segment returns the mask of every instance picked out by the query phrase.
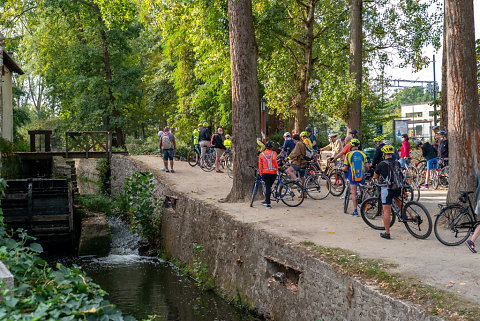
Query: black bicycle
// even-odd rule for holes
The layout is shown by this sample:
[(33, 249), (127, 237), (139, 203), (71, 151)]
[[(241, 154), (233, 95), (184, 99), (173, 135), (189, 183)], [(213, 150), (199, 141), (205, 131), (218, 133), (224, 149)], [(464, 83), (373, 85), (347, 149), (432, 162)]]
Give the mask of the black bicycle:
[[(401, 195), (402, 197), (395, 199), (392, 205), (390, 228), (398, 217), (398, 221), (403, 223), (410, 234), (416, 238), (421, 239), (428, 238), (432, 230), (432, 221), (429, 213), (425, 206), (416, 201), (406, 201), (410, 195), (404, 193), (405, 188), (402, 188)], [(383, 211), (381, 197), (381, 193), (378, 193), (378, 196), (366, 199), (362, 204), (360, 210), (362, 218), (367, 225), (377, 230), (384, 230), (385, 228), (383, 222)], [(381, 187), (377, 184), (376, 184), (379, 189)]]
[(434, 231), (437, 238), (442, 244), (449, 246), (455, 246), (464, 243), (475, 229), (480, 223), (477, 219), (469, 194), (474, 193), (473, 191), (460, 191), (459, 202), (445, 206), (441, 205), (439, 206), (443, 209), (437, 215), (434, 226)]
[(195, 166), (200, 164), (200, 156), (201, 154), (199, 146), (192, 146), (189, 151), (187, 155), (187, 160), (190, 166), (194, 167)]

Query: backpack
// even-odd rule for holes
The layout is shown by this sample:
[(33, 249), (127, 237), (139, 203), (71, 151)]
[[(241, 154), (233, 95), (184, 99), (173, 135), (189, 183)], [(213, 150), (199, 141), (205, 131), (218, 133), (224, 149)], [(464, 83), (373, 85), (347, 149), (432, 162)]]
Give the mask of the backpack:
[(214, 140), (215, 136), (219, 136), (219, 134), (217, 133), (213, 135), (212, 136), (210, 142), (211, 147), (215, 147), (214, 148), (216, 147), (216, 143), (214, 143)]
[(171, 149), (172, 147), (172, 142), (169, 137), (170, 133), (164, 133), (164, 134), (161, 138), (162, 145), (162, 149)]
[(399, 190), (404, 187), (404, 178), (401, 167), (400, 163), (397, 161), (393, 161), (395, 162), (386, 162), (388, 166), (389, 172), (388, 178), (386, 181), (388, 190)]
[(314, 152), (312, 148), (308, 146), (304, 143), (305, 148), (306, 152), (305, 157), (304, 155), (304, 159), (308, 161), (313, 160), (314, 156)]

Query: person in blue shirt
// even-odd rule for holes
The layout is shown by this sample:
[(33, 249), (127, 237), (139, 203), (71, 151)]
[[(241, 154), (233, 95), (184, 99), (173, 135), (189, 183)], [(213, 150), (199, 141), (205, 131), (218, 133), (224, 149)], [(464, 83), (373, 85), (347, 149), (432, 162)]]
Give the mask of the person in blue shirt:
[(312, 147), (316, 152), (319, 148), (317, 142), (316, 136), (313, 134), (313, 130), (312, 127), (306, 127), (305, 130), (307, 132), (307, 136), (310, 140), (312, 143)]
[(358, 207), (357, 198), (357, 186), (364, 183), (365, 174), (368, 170), (366, 163), (367, 159), (366, 155), (358, 149), (360, 145), (360, 139), (353, 138), (350, 142), (351, 147), (351, 151), (346, 154), (344, 162), (344, 172), (348, 173), (348, 179), (350, 184), (352, 203), (353, 201), (354, 210), (351, 216), (358, 216), (357, 205)]
[(285, 132), (284, 134), (284, 138), (285, 140), (282, 149), (284, 158), (287, 158), (291, 152), (292, 152), (295, 147), (296, 144), (295, 143), (291, 137), (291, 135), (289, 132)]

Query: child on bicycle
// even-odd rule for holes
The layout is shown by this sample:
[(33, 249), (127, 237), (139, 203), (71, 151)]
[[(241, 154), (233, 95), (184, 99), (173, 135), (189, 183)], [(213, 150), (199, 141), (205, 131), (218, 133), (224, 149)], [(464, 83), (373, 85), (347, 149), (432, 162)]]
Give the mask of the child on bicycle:
[(347, 177), (349, 181), (351, 194), (354, 210), (352, 216), (358, 216), (357, 205), (358, 207), (357, 196), (357, 186), (364, 183), (365, 174), (368, 169), (366, 167), (366, 163), (367, 157), (362, 151), (358, 150), (360, 145), (360, 139), (353, 138), (350, 142), (351, 147), (351, 151), (347, 153), (344, 162), (344, 172), (347, 173)]
[(259, 154), (259, 172), (262, 179), (265, 183), (265, 201), (261, 204), (267, 207), (265, 209), (271, 209), (271, 204), (270, 197), (271, 199), (272, 186), (277, 176), (278, 166), (276, 158), (277, 158), (276, 152), (271, 150), (275, 144), (271, 141), (267, 141), (265, 145), (265, 150)]

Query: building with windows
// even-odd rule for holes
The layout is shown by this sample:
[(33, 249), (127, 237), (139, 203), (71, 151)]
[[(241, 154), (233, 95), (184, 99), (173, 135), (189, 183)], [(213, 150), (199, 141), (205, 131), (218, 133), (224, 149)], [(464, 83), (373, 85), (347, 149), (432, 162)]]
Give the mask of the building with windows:
[[(434, 105), (430, 102), (423, 103), (417, 103), (401, 105), (401, 119), (396, 119), (394, 123), (396, 136), (400, 138), (401, 134), (406, 133), (411, 137), (423, 140), (430, 140), (432, 137), (432, 130), (434, 126)], [(437, 125), (440, 120), (440, 106), (437, 106)]]

